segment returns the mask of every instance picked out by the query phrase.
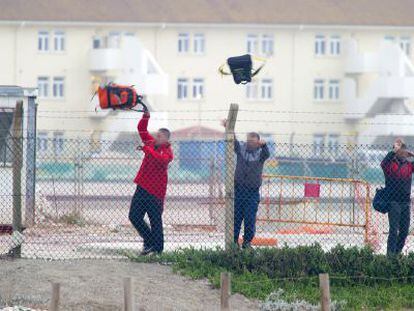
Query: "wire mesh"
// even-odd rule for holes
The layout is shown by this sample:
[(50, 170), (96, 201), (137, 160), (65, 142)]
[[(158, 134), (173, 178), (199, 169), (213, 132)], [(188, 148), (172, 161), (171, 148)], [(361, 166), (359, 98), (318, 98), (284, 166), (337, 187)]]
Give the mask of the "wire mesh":
[[(225, 140), (184, 140), (170, 142), (175, 159), (169, 164), (151, 163), (144, 177), (146, 182), (143, 190), (137, 194), (135, 207), (132, 203), (137, 186), (134, 179), (144, 159), (139, 140), (107, 141), (84, 139), (44, 139), (37, 141), (35, 219), (33, 224), (24, 223), (27, 215), (22, 207), (24, 231), (21, 235), (10, 227), (13, 219), (12, 155), (3, 156), (0, 178), (1, 189), (0, 224), (1, 253), (7, 253), (15, 244), (22, 244), (22, 257), (63, 259), (80, 258), (110, 258), (123, 256), (125, 251), (140, 252), (143, 247), (158, 245), (158, 251), (169, 251), (187, 247), (202, 248), (224, 247), (225, 225), (226, 176), (230, 170), (238, 170), (237, 153), (232, 154), (234, 162), (225, 164)], [(389, 146), (351, 145), (328, 146), (311, 144), (280, 144), (268, 142), (269, 158), (263, 159), (263, 173), (259, 165), (261, 186), (254, 189), (244, 186), (237, 190), (237, 184), (246, 182), (255, 175), (249, 159), (243, 158), (246, 163), (242, 168), (245, 180), (236, 177), (234, 204), (236, 234), (229, 233), (240, 246), (265, 247), (297, 246), (320, 243), (325, 250), (338, 244), (361, 247), (369, 244), (379, 253), (386, 253), (389, 230), (388, 216), (377, 212), (372, 208), (372, 200), (376, 189), (384, 185), (384, 174), (380, 164), (388, 152)], [(411, 165), (408, 161), (407, 167), (395, 172), (394, 192), (403, 197), (407, 188), (404, 176), (411, 180)], [(152, 192), (163, 183), (159, 165), (168, 167), (168, 182), (165, 196)], [(411, 204), (407, 201), (398, 219), (407, 219), (405, 226), (409, 225)], [(408, 234), (403, 252), (413, 250), (412, 233)], [(392, 239), (401, 240), (404, 233), (401, 226)], [(21, 196), (25, 198), (25, 187), (23, 182)], [(139, 211), (131, 216), (131, 206)], [(140, 233), (133, 227), (134, 217)], [(399, 161), (392, 157), (390, 166)], [(141, 236), (147, 236), (147, 246)], [(155, 185), (148, 185), (148, 180)], [(156, 228), (151, 234), (151, 227)]]

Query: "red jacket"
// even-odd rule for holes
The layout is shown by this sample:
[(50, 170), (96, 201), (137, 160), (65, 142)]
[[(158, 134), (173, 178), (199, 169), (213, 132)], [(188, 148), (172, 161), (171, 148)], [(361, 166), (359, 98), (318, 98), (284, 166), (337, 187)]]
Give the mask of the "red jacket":
[(168, 179), (168, 165), (173, 159), (173, 154), (171, 146), (169, 143), (155, 146), (155, 140), (148, 132), (147, 128), (150, 115), (145, 113), (138, 124), (138, 132), (144, 145), (143, 150), (145, 155), (140, 168), (134, 180), (135, 183), (144, 189), (149, 193), (163, 200), (165, 197)]

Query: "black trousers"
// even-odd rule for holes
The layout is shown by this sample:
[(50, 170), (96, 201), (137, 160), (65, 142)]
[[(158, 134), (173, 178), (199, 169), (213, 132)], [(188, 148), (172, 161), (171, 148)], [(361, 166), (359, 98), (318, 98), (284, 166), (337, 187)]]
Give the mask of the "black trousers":
[[(164, 241), (162, 217), (163, 205), (163, 201), (148, 192), (139, 186), (138, 185), (132, 199), (129, 214), (129, 219), (144, 241), (144, 248), (151, 248), (157, 252), (162, 252), (164, 247)], [(150, 224), (148, 225), (144, 219), (144, 218), (147, 213)]]
[(388, 213), (389, 225), (389, 233), (387, 247), (387, 253), (388, 255), (401, 253), (405, 243), (407, 237), (409, 232), (410, 222), (410, 202), (390, 202), (391, 205)]

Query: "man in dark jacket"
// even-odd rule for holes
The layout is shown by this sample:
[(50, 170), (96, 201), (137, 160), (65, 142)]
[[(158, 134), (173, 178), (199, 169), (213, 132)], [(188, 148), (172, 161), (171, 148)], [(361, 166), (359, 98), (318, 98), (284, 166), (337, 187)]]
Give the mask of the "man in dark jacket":
[[(156, 137), (151, 136), (148, 132), (147, 128), (150, 115), (147, 110), (138, 124), (138, 131), (144, 146), (138, 148), (144, 152), (144, 159), (134, 181), (137, 186), (135, 193), (132, 199), (129, 215), (130, 220), (144, 241), (144, 247), (141, 254), (146, 255), (154, 252), (159, 253), (163, 252), (164, 242), (162, 218), (162, 214), (168, 179), (168, 168), (169, 164), (173, 159), (173, 153), (169, 142), (170, 134), (168, 130), (163, 128), (158, 130)], [(150, 226), (144, 220), (145, 214), (148, 215)]]
[[(234, 242), (238, 244), (242, 221), (244, 224), (243, 248), (250, 248), (255, 234), (255, 229), (256, 217), (260, 200), (260, 189), (262, 182), (263, 167), (266, 160), (271, 156), (266, 142), (260, 139), (260, 134), (253, 132), (247, 134), (246, 143), (241, 143), (236, 138), (234, 148), (237, 160), (235, 175), (235, 180), (234, 219)], [(224, 120), (222, 125), (226, 126), (226, 120)]]
[(388, 213), (389, 225), (389, 233), (387, 247), (387, 254), (389, 255), (401, 253), (405, 243), (409, 231), (410, 223), (410, 203), (412, 175), (414, 170), (413, 163), (407, 160), (414, 155), (407, 150), (405, 143), (401, 139), (397, 139), (394, 144), (393, 150), (386, 155), (381, 164), (385, 178), (385, 184), (387, 191), (388, 198), (390, 202), (390, 209)]

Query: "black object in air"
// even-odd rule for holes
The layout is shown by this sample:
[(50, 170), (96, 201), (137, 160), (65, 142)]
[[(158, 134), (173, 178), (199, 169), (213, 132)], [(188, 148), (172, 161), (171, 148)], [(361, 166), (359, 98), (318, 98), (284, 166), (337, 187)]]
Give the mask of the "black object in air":
[(232, 75), (235, 83), (238, 84), (246, 84), (250, 82), (254, 76), (260, 72), (264, 65), (264, 61), (260, 67), (255, 70), (253, 68), (253, 62), (251, 54), (246, 54), (246, 55), (231, 57), (227, 59), (227, 63), (230, 69), (230, 73), (224, 71), (224, 65), (219, 68), (219, 72), (224, 75)]
[(234, 82), (237, 84), (241, 84), (239, 83), (245, 84), (249, 82), (251, 82), (252, 76), (252, 60), (250, 54), (245, 55), (233, 57), (228, 58), (227, 61), (228, 65), (233, 76)]

